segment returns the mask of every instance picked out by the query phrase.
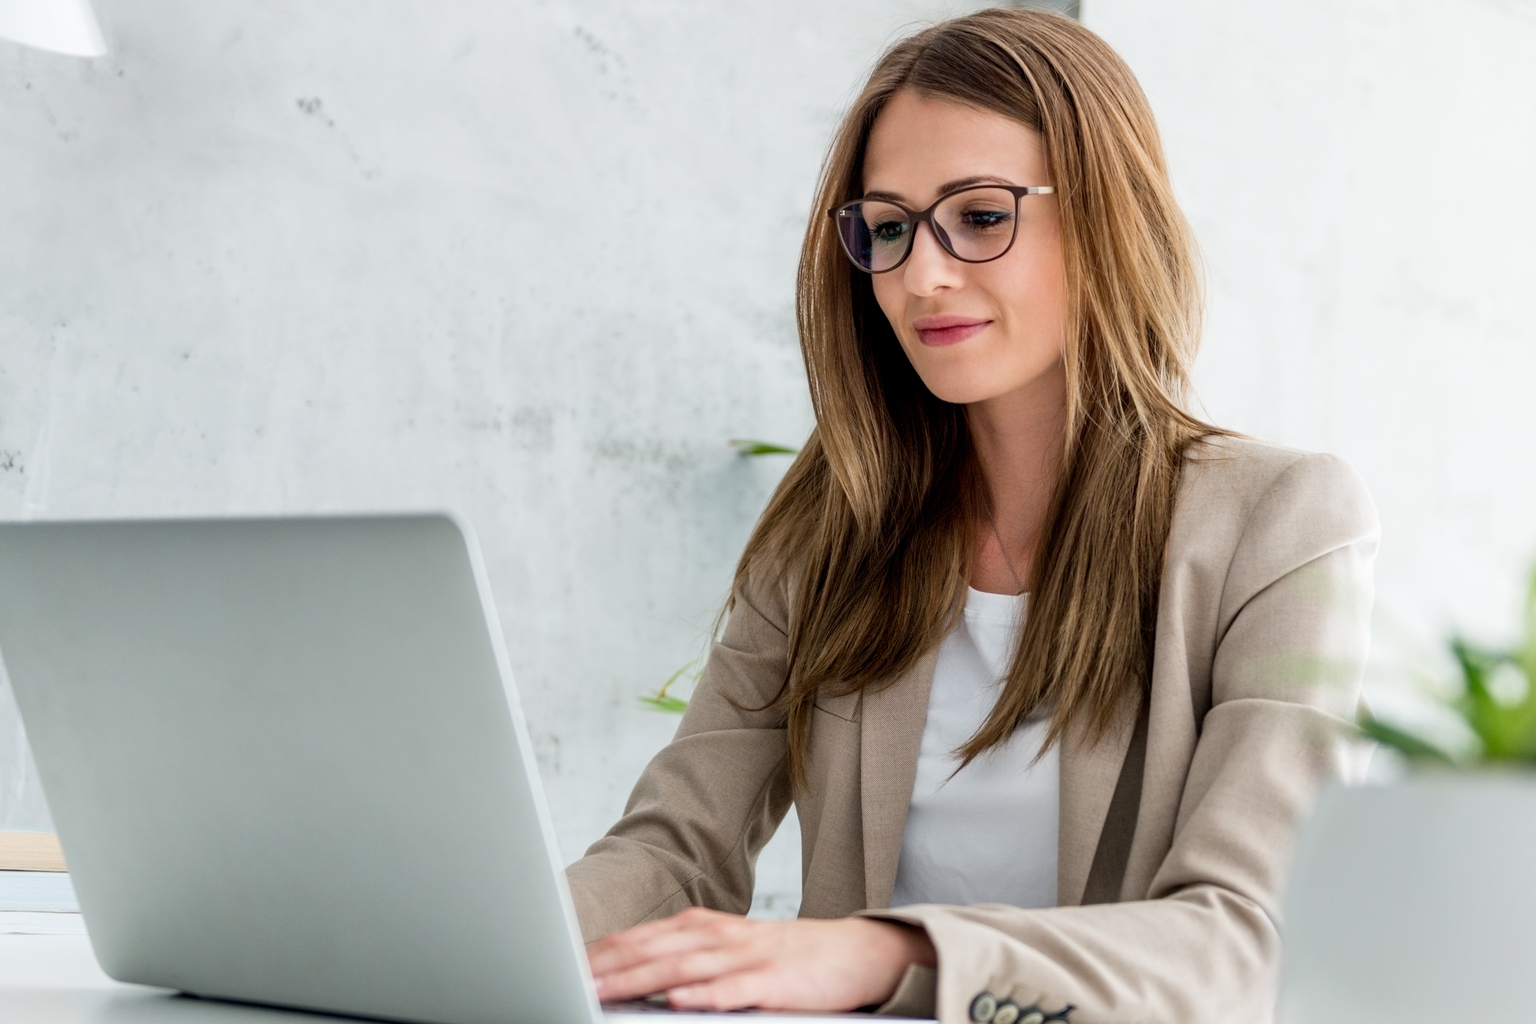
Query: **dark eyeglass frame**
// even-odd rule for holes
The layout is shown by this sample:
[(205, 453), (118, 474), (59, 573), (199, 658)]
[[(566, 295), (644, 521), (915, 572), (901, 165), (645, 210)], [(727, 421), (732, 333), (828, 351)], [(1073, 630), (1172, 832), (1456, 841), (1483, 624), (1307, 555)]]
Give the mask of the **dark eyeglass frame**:
[[(1055, 194), (1054, 186), (1036, 186), (1026, 187), (984, 183), (957, 189), (941, 196), (925, 210), (917, 211), (895, 201), (886, 199), (855, 199), (828, 210), (828, 214), (834, 221), (834, 231), (845, 254), (858, 270), (871, 275), (887, 273), (901, 267), (914, 250), (917, 227), (926, 222), (934, 237), (947, 254), (964, 263), (977, 264), (994, 261), (1007, 254), (1017, 238), (1019, 206), (1024, 195)], [(981, 189), (1003, 190), (1013, 194), (1015, 202), (1013, 232), (1007, 244), (997, 255), (979, 259), (969, 259), (957, 254), (947, 235), (933, 220), (933, 215), (938, 206), (958, 195)], [(851, 251), (841, 229), (837, 225), (838, 217), (858, 215), (855, 208), (866, 202), (878, 202), (900, 209), (908, 218), (912, 228), (906, 249), (901, 258), (889, 267), (877, 271), (865, 268)]]

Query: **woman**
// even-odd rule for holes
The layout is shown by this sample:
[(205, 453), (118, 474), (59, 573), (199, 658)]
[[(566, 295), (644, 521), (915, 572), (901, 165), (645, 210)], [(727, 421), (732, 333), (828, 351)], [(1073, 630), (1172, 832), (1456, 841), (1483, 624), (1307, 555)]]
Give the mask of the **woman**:
[[(1288, 839), (1320, 781), (1336, 773), (1365, 655), (1377, 524), (1368, 495), (1343, 462), (1241, 439), (1196, 420), (1181, 405), (1198, 336), (1199, 298), (1192, 239), (1172, 196), (1151, 113), (1127, 67), (1077, 23), (1046, 13), (991, 10), (945, 23), (904, 40), (883, 57), (835, 138), (802, 254), (798, 322), (818, 425), (758, 524), (737, 570), (731, 614), (675, 739), (644, 771), (623, 819), (568, 872), (600, 994), (611, 1000), (664, 991), (674, 1007), (836, 1010), (875, 1005), (958, 1023), (1266, 1021), (1272, 1012), (1280, 882)], [(804, 833), (801, 920), (748, 922), (753, 860), (793, 802)]]

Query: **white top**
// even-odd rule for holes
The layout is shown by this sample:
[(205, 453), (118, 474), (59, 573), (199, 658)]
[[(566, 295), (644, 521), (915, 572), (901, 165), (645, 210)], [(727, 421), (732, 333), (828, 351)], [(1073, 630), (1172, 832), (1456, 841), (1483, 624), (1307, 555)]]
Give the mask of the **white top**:
[(969, 590), (961, 621), (939, 649), (891, 905), (934, 903), (954, 904), (999, 903), (1026, 908), (1056, 906), (1059, 760), (1056, 746), (1032, 766), (1048, 727), (1048, 715), (1039, 715), (1020, 726), (1007, 743), (980, 756), (957, 775), (955, 751), (974, 735), (994, 706), (1012, 657), (1027, 598)]

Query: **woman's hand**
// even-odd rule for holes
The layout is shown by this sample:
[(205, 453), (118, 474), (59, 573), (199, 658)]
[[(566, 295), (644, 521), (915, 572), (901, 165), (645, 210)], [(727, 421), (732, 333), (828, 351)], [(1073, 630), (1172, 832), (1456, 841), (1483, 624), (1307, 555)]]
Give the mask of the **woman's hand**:
[(619, 1001), (664, 992), (674, 1009), (723, 1010), (746, 1008), (834, 1012), (883, 1003), (892, 995), (909, 964), (935, 965), (934, 947), (920, 928), (869, 919), (762, 921), (694, 907), (667, 919), (642, 925), (605, 937), (587, 948), (600, 1000)]

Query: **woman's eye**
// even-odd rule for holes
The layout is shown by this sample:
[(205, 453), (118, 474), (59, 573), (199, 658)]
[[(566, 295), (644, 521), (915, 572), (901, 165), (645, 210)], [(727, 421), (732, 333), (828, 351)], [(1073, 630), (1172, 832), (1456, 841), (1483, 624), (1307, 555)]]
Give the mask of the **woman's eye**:
[(869, 230), (873, 240), (881, 242), (892, 242), (900, 239), (906, 231), (906, 222), (899, 220), (891, 220), (877, 223), (870, 226)]
[(979, 209), (966, 211), (961, 218), (961, 223), (965, 228), (975, 231), (993, 230), (1006, 227), (1013, 217), (1012, 211)]

